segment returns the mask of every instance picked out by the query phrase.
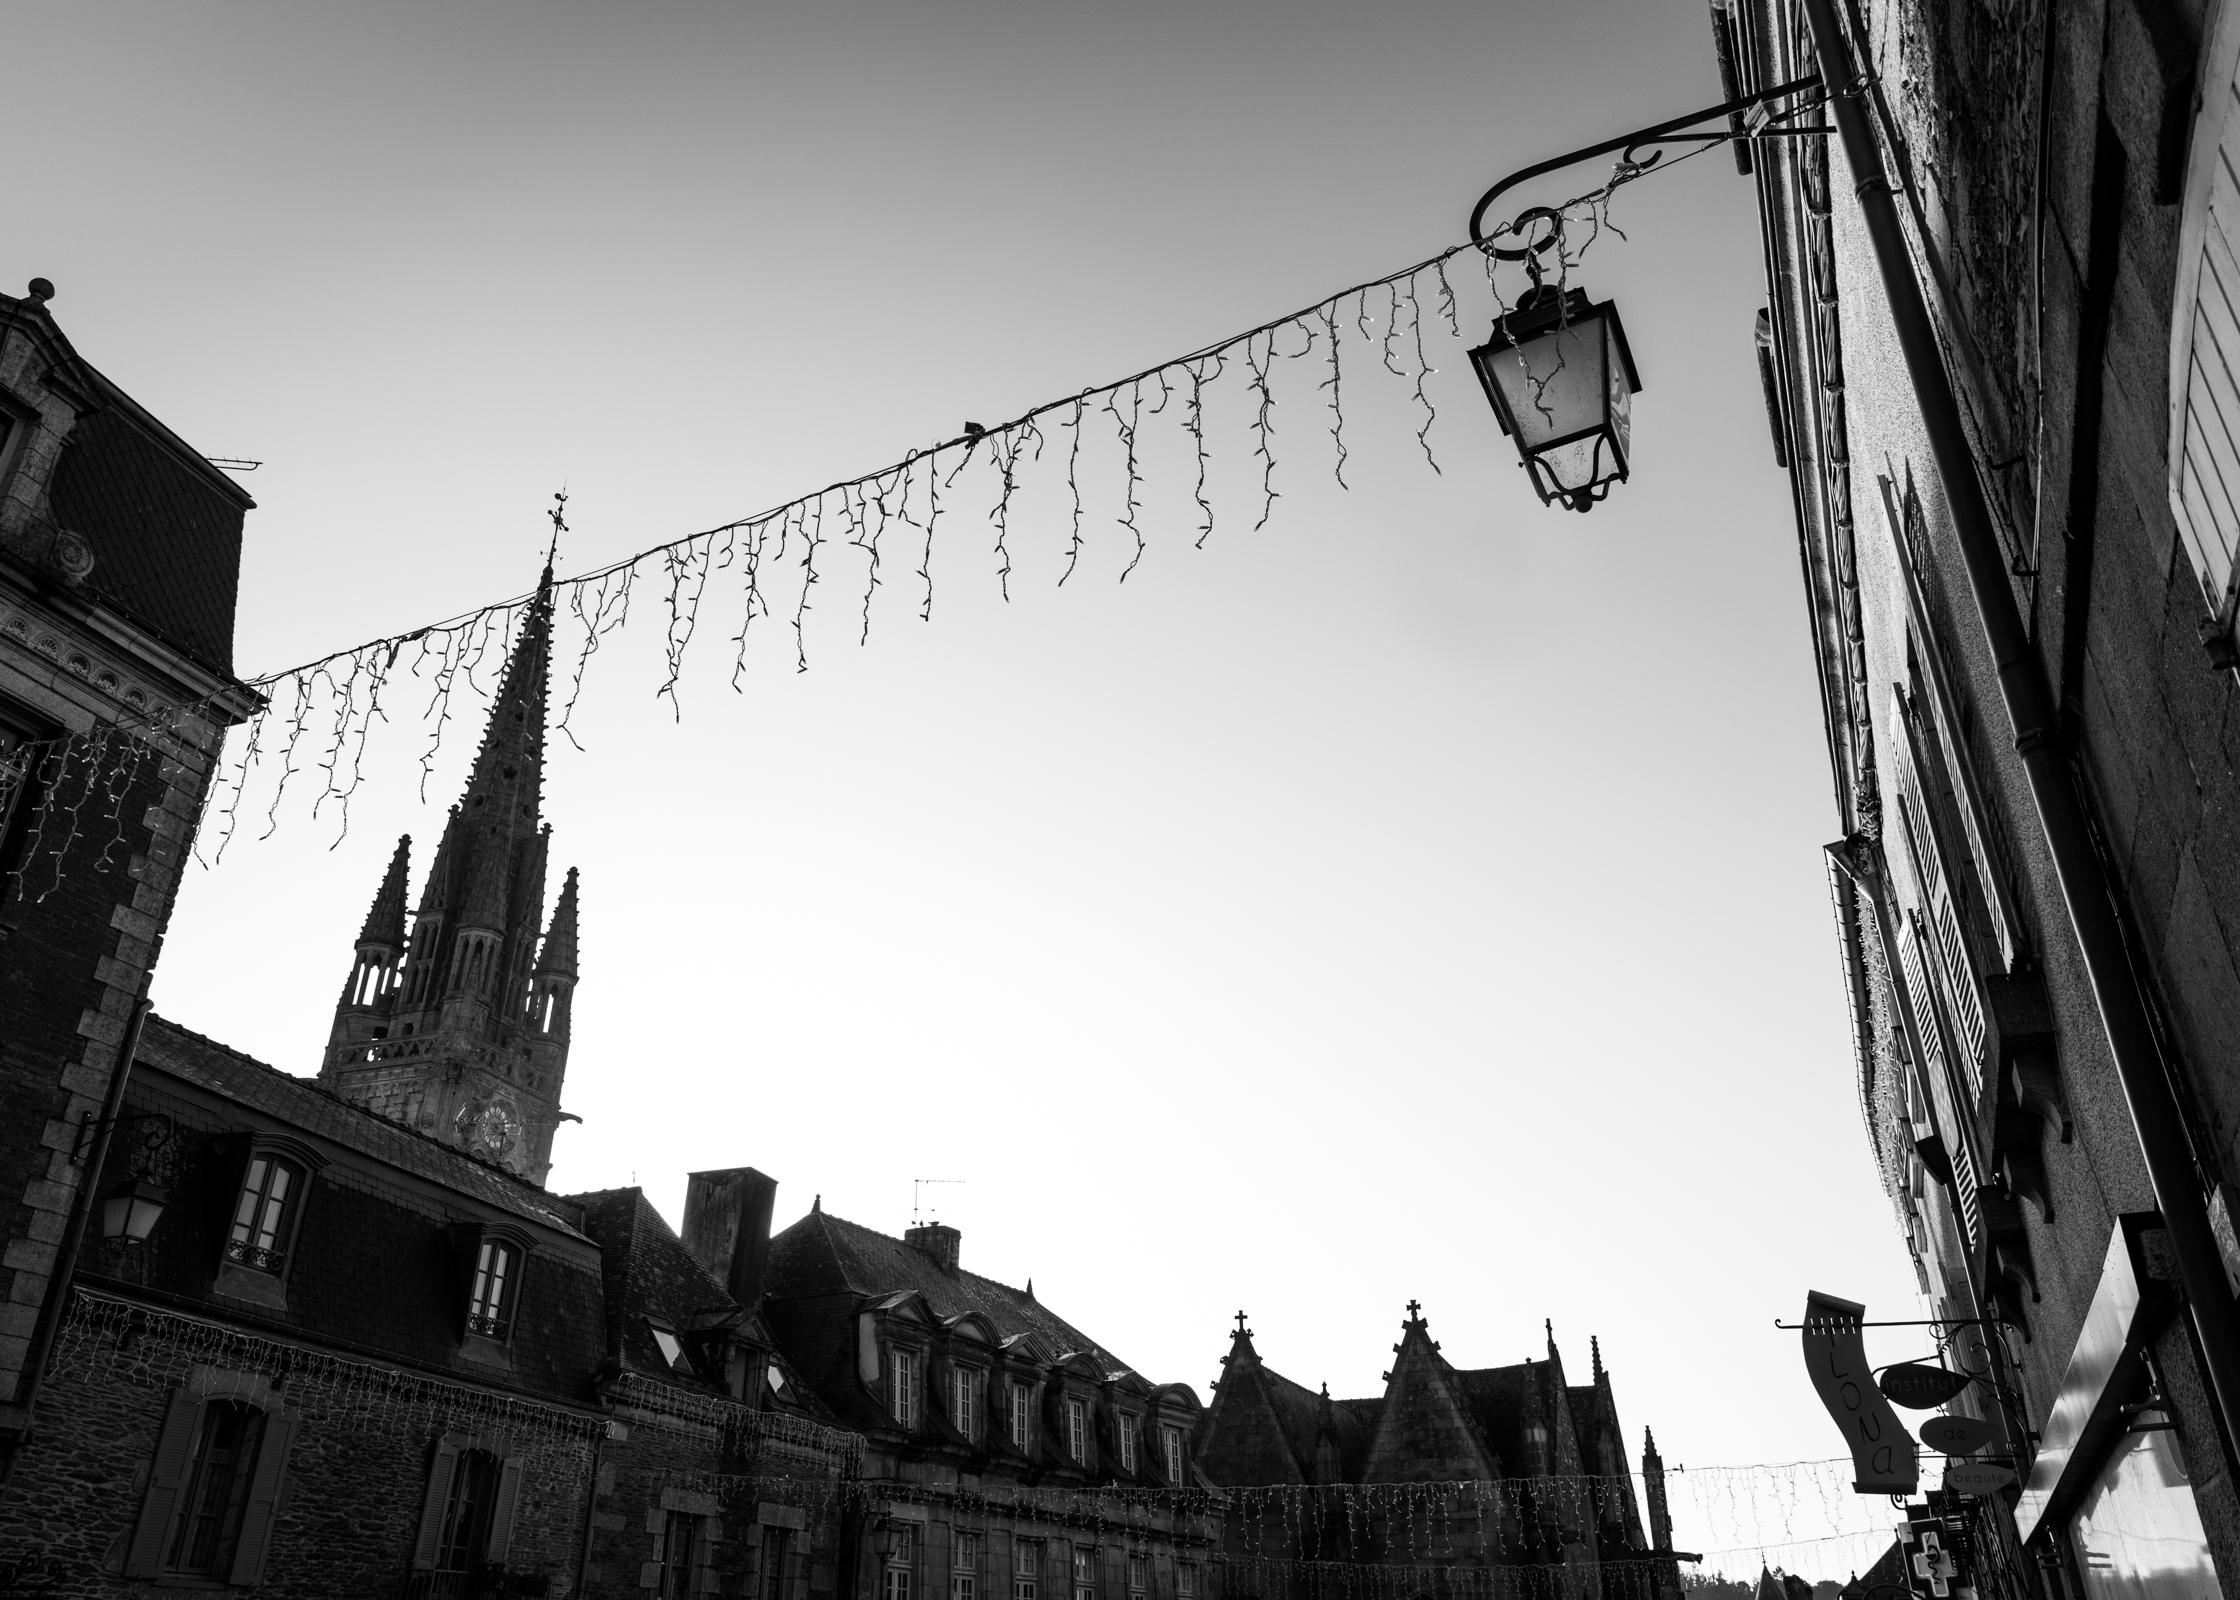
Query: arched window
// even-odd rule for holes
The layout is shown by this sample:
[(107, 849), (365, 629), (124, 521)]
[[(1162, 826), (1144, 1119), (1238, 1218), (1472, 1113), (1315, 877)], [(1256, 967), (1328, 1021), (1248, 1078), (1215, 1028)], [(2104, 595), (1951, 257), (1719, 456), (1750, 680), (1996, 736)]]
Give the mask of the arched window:
[(305, 1191), (306, 1164), (265, 1149), (252, 1149), (225, 1244), (226, 1260), (258, 1272), (282, 1275)]
[(125, 1559), (126, 1577), (182, 1576), (242, 1585), (259, 1581), (296, 1419), (294, 1412), (272, 1410), (239, 1392), (218, 1395), (183, 1387), (172, 1391), (148, 1466), (147, 1487)]
[(437, 1571), (464, 1572), (481, 1562), (487, 1545), (501, 1465), (494, 1453), (480, 1448), (462, 1451), (456, 1460), (444, 1510), (437, 1555)]

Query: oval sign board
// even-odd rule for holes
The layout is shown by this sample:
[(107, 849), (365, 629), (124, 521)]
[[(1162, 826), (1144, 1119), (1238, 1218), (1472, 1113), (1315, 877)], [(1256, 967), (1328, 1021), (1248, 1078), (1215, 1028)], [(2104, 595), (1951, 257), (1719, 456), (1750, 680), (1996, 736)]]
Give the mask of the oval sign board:
[(1885, 1369), (1877, 1385), (1888, 1400), (1897, 1405), (1912, 1409), (1934, 1409), (1947, 1403), (1967, 1387), (1971, 1379), (1966, 1375), (1944, 1367), (1925, 1363), (1902, 1363)]
[(1993, 1430), (1987, 1422), (1964, 1416), (1938, 1416), (1926, 1420), (1918, 1430), (1919, 1437), (1924, 1444), (1948, 1456), (1965, 1456), (1981, 1448), (1993, 1438)]
[(1980, 1462), (1954, 1462), (1948, 1466), (1944, 1479), (1945, 1488), (1976, 1496), (1990, 1494), (2014, 1482), (2015, 1474), (2007, 1468)]

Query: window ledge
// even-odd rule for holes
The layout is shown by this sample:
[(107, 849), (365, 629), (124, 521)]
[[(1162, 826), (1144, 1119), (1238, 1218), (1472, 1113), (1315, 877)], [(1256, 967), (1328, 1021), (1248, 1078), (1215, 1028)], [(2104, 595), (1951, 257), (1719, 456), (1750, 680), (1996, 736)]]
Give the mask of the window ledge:
[(460, 1354), (463, 1360), (511, 1373), (514, 1366), (508, 1344), (481, 1334), (468, 1333), (462, 1336)]
[(227, 1261), (221, 1263), (212, 1286), (212, 1292), (218, 1296), (281, 1311), (288, 1310), (285, 1282), (275, 1275)]

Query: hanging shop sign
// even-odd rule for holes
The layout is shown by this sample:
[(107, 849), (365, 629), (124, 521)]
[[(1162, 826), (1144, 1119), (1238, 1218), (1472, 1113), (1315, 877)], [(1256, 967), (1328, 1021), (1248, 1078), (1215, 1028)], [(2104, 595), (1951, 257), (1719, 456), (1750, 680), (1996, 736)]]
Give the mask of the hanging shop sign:
[(1805, 1360), (1813, 1385), (1842, 1434), (1854, 1463), (1856, 1492), (1864, 1494), (1912, 1494), (1919, 1484), (1913, 1441), (1873, 1380), (1862, 1342), (1863, 1305), (1813, 1291), (1808, 1296), (1801, 1336)]
[(1930, 1418), (1920, 1426), (1919, 1435), (1921, 1442), (1947, 1456), (1963, 1456), (1971, 1454), (1992, 1440), (1994, 1431), (1988, 1422), (1968, 1416), (1951, 1415)]
[(2011, 1469), (1988, 1462), (1954, 1461), (1948, 1465), (1944, 1480), (1947, 1489), (1974, 1496), (1988, 1495), (2006, 1487), (2016, 1481), (2016, 1475)]
[(1955, 1551), (1946, 1543), (1945, 1531), (1926, 1506), (1909, 1506), (1907, 1522), (1898, 1529), (1898, 1538), (1907, 1585), (1916, 1600), (1964, 1600), (1970, 1593)]
[(1942, 1366), (1908, 1361), (1885, 1368), (1878, 1381), (1880, 1392), (1896, 1405), (1917, 1410), (1933, 1410), (1949, 1402), (1967, 1387), (1971, 1380), (1968, 1375)]

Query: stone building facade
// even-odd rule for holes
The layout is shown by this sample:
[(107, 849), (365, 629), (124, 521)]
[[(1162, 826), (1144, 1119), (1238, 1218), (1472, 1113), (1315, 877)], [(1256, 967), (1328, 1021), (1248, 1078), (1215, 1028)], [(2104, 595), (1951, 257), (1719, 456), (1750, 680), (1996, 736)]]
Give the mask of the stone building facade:
[[(2232, 1441), (2210, 1387), (2194, 1318), (2229, 1314), (2240, 1265), (2231, 1224), (2240, 1151), (2240, 775), (2240, 677), (2234, 645), (2234, 336), (2234, 62), (2240, 15), (2218, 0), (2090, 0), (2032, 7), (1882, 0), (1848, 16), (1886, 173), (1854, 172), (1832, 138), (1763, 141), (1746, 161), (1767, 219), (1769, 303), (1760, 323), (1777, 456), (1791, 473), (1840, 828), (1831, 877), (1867, 1133), (1924, 1290), (1949, 1322), (1945, 1355), (1981, 1375), (1951, 1408), (1984, 1419), (2021, 1482), (1918, 1507), (1981, 1588), (2101, 1599), (2147, 1582), (2191, 1595), (2240, 1594), (2240, 1509)], [(2187, 1173), (2164, 1196), (2220, 1235), (2226, 1281), (2201, 1272), (2187, 1304), (2098, 991), (2025, 769), (2026, 753), (2051, 747), (2062, 755), (2107, 879), (2126, 960), (2100, 979), (2143, 998)], [(2019, 616), (2028, 647), (1995, 661), (1857, 199), (1860, 183), (1886, 177), (2008, 573), (1983, 592)], [(1807, 19), (1796, 0), (1723, 0), (1712, 10), (1722, 57), (1747, 89), (1814, 71)], [(2003, 708), (2002, 673), (2049, 690), (2058, 724), (2020, 742)]]
[(937, 1222), (914, 1227), (899, 1239), (825, 1213), (819, 1205), (772, 1241), (764, 1313), (776, 1341), (837, 1421), (865, 1438), (860, 1482), (848, 1505), (836, 1595), (863, 1600), (1205, 1600), (1219, 1589), (1218, 1506), (1194, 1461), (1200, 1402), (1186, 1385), (1151, 1383), (1034, 1296), (963, 1268), (959, 1230)]
[(57, 1328), (71, 1236), (124, 1042), (158, 951), (223, 731), (257, 703), (232, 674), (231, 641), (247, 494), (76, 352), (51, 313), (52, 285), (36, 279), (22, 298), (0, 295), (0, 1485), (35, 1416), (38, 1358)]
[(1682, 1584), (1668, 1516), (1661, 1457), (1645, 1434), (1637, 1498), (1611, 1384), (1595, 1344), (1589, 1383), (1570, 1386), (1551, 1328), (1543, 1361), (1461, 1370), (1448, 1363), (1418, 1306), (1410, 1304), (1382, 1396), (1344, 1401), (1309, 1390), (1263, 1363), (1241, 1313), (1199, 1436), (1197, 1462), (1208, 1480), (1227, 1491), (1224, 1548), (1232, 1592), (1285, 1600), (1341, 1595), (1604, 1597), (1609, 1600), (1675, 1600)]

